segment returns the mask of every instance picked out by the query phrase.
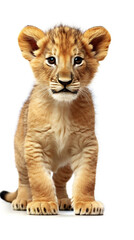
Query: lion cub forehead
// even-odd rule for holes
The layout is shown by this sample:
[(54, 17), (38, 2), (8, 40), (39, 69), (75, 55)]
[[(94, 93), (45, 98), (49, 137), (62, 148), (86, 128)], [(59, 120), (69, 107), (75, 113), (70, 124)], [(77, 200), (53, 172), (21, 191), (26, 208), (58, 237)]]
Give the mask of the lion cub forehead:
[(66, 51), (73, 48), (74, 49), (76, 49), (76, 46), (80, 44), (80, 39), (82, 34), (80, 30), (78, 29), (73, 28), (66, 26), (58, 26), (60, 27), (56, 27), (53, 29), (49, 30), (48, 35), (51, 41), (51, 45), (54, 47), (55, 44), (55, 49), (59, 48), (65, 51)]

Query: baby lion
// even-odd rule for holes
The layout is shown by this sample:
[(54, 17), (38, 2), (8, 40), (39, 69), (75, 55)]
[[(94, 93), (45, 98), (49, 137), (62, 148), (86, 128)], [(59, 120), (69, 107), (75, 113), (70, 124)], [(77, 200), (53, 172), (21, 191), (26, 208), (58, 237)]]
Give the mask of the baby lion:
[[(106, 57), (111, 38), (107, 30), (103, 27), (95, 27), (88, 30), (83, 33), (79, 30), (65, 26), (60, 26), (45, 32), (33, 26), (26, 26), (20, 33), (18, 40), (23, 57), (29, 61), (36, 79), (36, 82), (28, 99), (25, 103), (21, 111), (17, 129), (15, 136), (15, 145), (14, 143), (16, 164), (19, 176), (19, 183), (18, 190), (12, 194), (5, 191), (1, 192), (1, 198), (12, 203), (13, 210), (27, 210), (27, 214), (40, 215), (57, 214), (59, 210), (68, 210), (74, 208), (75, 214), (85, 215), (96, 215), (103, 214), (104, 209), (102, 203), (95, 200), (94, 194), (98, 147), (97, 140), (95, 134), (95, 116), (93, 103), (91, 93), (87, 87), (96, 73), (100, 61)], [(74, 179), (72, 195), (72, 205), (66, 191), (66, 184), (72, 175), (74, 172)], [(50, 176), (53, 171), (53, 177)]]

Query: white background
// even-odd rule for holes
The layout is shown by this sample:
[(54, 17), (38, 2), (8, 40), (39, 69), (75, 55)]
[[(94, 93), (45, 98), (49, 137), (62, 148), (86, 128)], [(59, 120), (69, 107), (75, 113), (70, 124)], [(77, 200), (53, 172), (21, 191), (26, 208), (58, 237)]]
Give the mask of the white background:
[[(84, 0), (80, 1), (72, 0), (58, 0), (44, 1), (25, 0), (21, 1), (13, 0), (5, 0), (0, 2), (0, 190), (14, 191), (17, 187), (18, 176), (14, 161), (13, 139), (21, 106), (27, 97), (33, 85), (34, 78), (28, 62), (22, 57), (18, 46), (17, 39), (19, 33), (24, 26), (29, 25), (33, 25), (45, 30), (61, 23), (73, 26), (78, 27), (83, 31), (91, 27), (101, 25), (108, 29), (111, 35), (112, 39), (108, 55), (104, 61), (100, 62), (100, 66), (92, 84), (90, 87), (93, 93), (96, 111), (96, 132), (99, 142), (99, 156), (96, 181), (96, 199), (102, 201), (105, 206), (105, 216), (74, 216), (74, 212), (68, 213), (63, 212), (58, 216), (27, 216), (25, 212), (16, 212), (11, 210), (10, 204), (0, 200), (0, 232), (4, 239), (15, 238), (24, 239), (66, 239), (70, 238), (81, 239), (111, 239), (134, 239), (133, 227), (134, 209), (134, 174), (134, 139), (134, 55), (134, 22), (133, 1), (115, 0), (100, 0), (96, 1)], [(69, 196), (71, 196), (71, 191), (72, 179), (68, 185)]]

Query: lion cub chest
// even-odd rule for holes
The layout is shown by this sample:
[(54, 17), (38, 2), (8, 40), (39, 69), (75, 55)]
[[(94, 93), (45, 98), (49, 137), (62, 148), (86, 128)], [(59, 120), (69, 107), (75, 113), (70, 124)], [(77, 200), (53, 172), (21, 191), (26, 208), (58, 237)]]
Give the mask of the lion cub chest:
[(70, 114), (68, 110), (65, 111), (64, 108), (60, 108), (62, 109), (54, 109), (53, 113), (52, 114), (51, 122), (51, 126), (55, 143), (57, 147), (56, 148), (58, 153), (62, 153), (63, 150), (65, 152), (67, 149), (69, 144), (68, 141), (70, 134), (70, 126), (71, 128), (70, 121)]

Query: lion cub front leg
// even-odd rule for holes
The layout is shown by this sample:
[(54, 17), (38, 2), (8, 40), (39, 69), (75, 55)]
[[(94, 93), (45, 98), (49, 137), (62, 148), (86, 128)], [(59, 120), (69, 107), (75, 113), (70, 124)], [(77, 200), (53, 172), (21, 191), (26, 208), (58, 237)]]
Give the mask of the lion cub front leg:
[(56, 189), (56, 194), (58, 199), (59, 209), (62, 210), (71, 210), (73, 209), (71, 205), (71, 199), (68, 198), (68, 196), (66, 186), (67, 181), (71, 178), (72, 174), (72, 170), (69, 165), (67, 165), (61, 168), (59, 168), (57, 172), (53, 174), (53, 178)]
[(57, 199), (56, 197), (54, 185), (50, 175), (50, 173), (48, 169), (49, 167), (49, 163), (48, 159), (45, 159), (45, 157), (43, 153), (43, 150), (40, 143), (36, 142), (29, 138), (26, 139), (25, 148), (25, 157), (27, 165), (28, 173), (32, 196), (32, 202), (28, 203), (27, 208), (27, 212), (28, 214), (37, 215), (42, 215), (40, 214), (46, 215), (57, 214), (58, 212), (58, 208)]
[(95, 201), (94, 194), (95, 183), (96, 171), (97, 158), (98, 152), (98, 148), (97, 141), (95, 141), (93, 145), (88, 147), (87, 147), (83, 150), (82, 159), (76, 159), (76, 163), (74, 173), (75, 175), (73, 187), (73, 202), (74, 210), (76, 215), (102, 215), (104, 210), (103, 204), (99, 201)]

